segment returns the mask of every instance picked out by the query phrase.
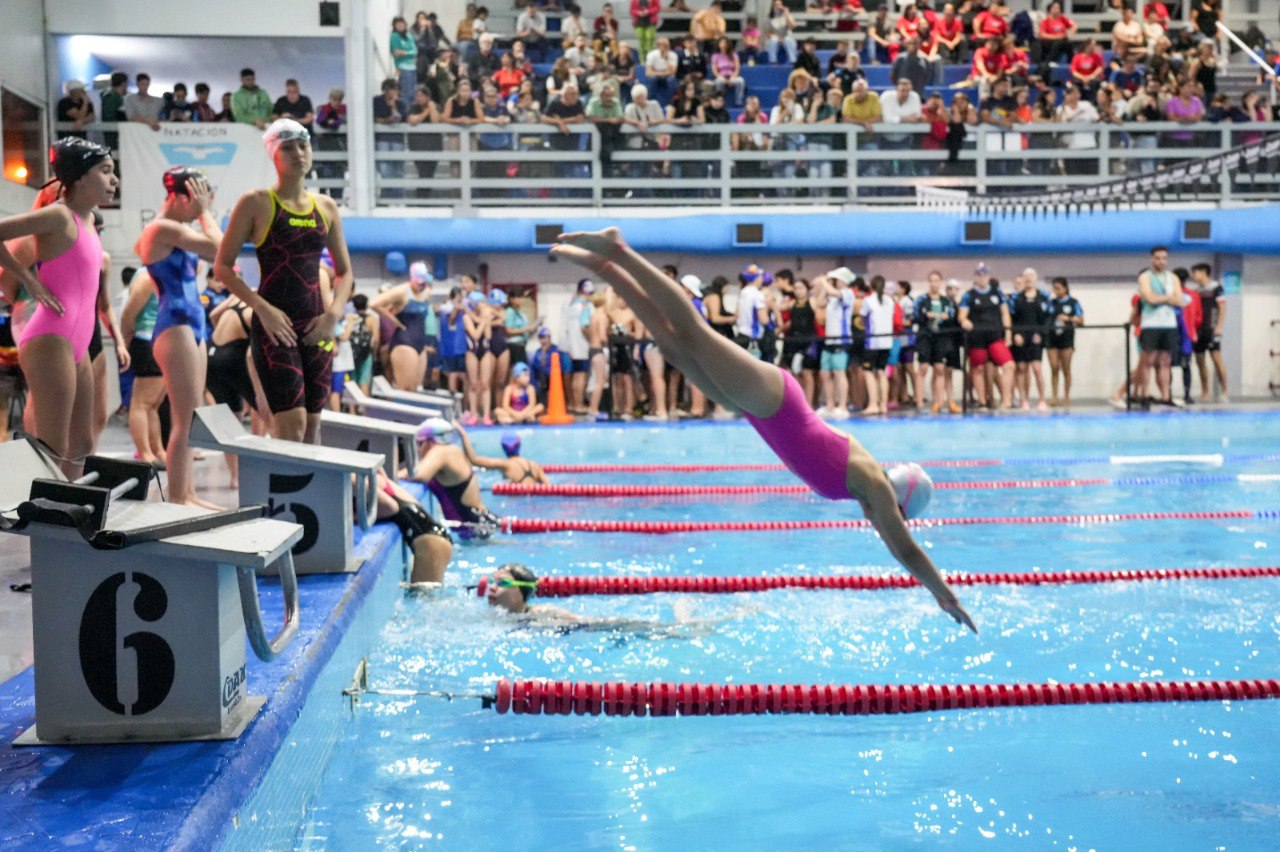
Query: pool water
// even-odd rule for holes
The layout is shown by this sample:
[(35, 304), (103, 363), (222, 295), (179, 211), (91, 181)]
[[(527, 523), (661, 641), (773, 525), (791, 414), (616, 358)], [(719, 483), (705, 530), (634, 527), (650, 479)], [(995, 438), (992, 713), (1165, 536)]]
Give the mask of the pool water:
[[(375, 847), (618, 849), (821, 847), (879, 849), (926, 844), (965, 849), (986, 843), (1030, 848), (1273, 849), (1280, 834), (1280, 701), (996, 709), (881, 717), (755, 717), (635, 718), (501, 716), (472, 700), (367, 695), (358, 706), (296, 834), (297, 848), (361, 849)], [(982, 630), (974, 637), (951, 622), (922, 590), (569, 598), (554, 603), (588, 615), (709, 622), (676, 634), (536, 630), (493, 611), (462, 587), (505, 561), (524, 561), (543, 574), (826, 574), (900, 571), (874, 533), (849, 530), (645, 535), (560, 534), (509, 536), (459, 548), (447, 590), (403, 598), (367, 660), (371, 687), (486, 693), (498, 677), (715, 683), (938, 683), (1275, 678), (1280, 649), (1280, 579), (1037, 587), (985, 586), (957, 590)], [(1280, 474), (1280, 462), (1235, 456), (1275, 452), (1280, 415), (1017, 418), (850, 424), (877, 457), (891, 459), (1005, 458), (1007, 465), (931, 470), (937, 480)], [(942, 570), (967, 572), (1276, 565), (1278, 521), (1258, 520), (940, 527), (916, 532)], [(1280, 480), (1254, 482), (937, 492), (929, 513), (938, 517), (1280, 508)], [(524, 433), (526, 454), (545, 462), (772, 462), (769, 452), (749, 428), (734, 425), (537, 430)], [(856, 505), (774, 495), (743, 498), (564, 499), (488, 497), (497, 514), (529, 517), (740, 520), (850, 517)], [(789, 473), (556, 475), (557, 482), (790, 483)], [(1151, 454), (1225, 454), (1222, 465), (1163, 462), (1137, 466), (1071, 459)], [(496, 451), (497, 434), (476, 435), (479, 452)]]

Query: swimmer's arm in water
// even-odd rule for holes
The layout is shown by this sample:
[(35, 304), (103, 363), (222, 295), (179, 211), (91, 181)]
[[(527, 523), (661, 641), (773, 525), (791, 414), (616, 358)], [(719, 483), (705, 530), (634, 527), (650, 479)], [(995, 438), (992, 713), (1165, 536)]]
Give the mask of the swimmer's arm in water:
[[(467, 433), (459, 422), (454, 421), (453, 425), (460, 438), (463, 450), (469, 462), (476, 466), (488, 469), (505, 470), (508, 460), (480, 456), (476, 454)], [(503, 404), (506, 404), (508, 400), (504, 390)]]
[(675, 620), (671, 621), (583, 616), (555, 606), (540, 604), (528, 607), (524, 614), (525, 618), (540, 625), (555, 627), (571, 627), (577, 630), (587, 630), (605, 632), (622, 632), (684, 638), (708, 634), (714, 626), (757, 612), (760, 608), (740, 607), (722, 617), (711, 619), (694, 619), (689, 617), (689, 606), (682, 598), (674, 604)]
[(852, 493), (861, 495), (859, 501), (867, 518), (875, 528), (895, 559), (927, 589), (933, 594), (940, 607), (957, 621), (977, 633), (977, 629), (972, 619), (929, 557), (913, 538), (903, 518), (894, 493), (879, 464), (866, 453), (866, 458), (850, 462), (850, 477), (857, 488), (851, 488)]

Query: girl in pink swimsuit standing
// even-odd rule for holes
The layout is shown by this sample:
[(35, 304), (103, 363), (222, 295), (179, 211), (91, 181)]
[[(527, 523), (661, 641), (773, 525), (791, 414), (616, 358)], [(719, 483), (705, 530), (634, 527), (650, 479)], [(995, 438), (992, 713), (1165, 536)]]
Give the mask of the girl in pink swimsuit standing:
[(669, 360), (706, 395), (729, 410), (739, 409), (786, 466), (821, 496), (833, 500), (856, 499), (894, 557), (933, 594), (940, 607), (960, 623), (977, 632), (974, 623), (931, 560), (911, 536), (903, 517), (913, 517), (923, 509), (932, 485), (918, 465), (903, 465), (887, 473), (857, 440), (820, 420), (810, 407), (800, 386), (789, 373), (755, 358), (707, 326), (677, 284), (623, 242), (616, 228), (599, 232), (562, 235), (552, 252), (587, 268), (609, 281), (639, 317)]
[[(38, 307), (19, 338), (19, 361), (31, 390), (34, 412), (34, 433), (64, 460), (62, 467), (67, 476), (79, 476), (80, 458), (90, 453), (94, 445), (93, 418), (94, 393), (91, 361), (87, 356), (90, 340), (96, 329), (96, 308), (102, 264), (102, 247), (93, 224), (92, 208), (111, 203), (119, 183), (107, 148), (75, 137), (54, 144), (51, 159), (54, 175), (61, 188), (61, 202), (0, 221), (0, 266), (25, 287)], [(4, 240), (33, 237), (38, 273), (31, 272), (2, 245)]]

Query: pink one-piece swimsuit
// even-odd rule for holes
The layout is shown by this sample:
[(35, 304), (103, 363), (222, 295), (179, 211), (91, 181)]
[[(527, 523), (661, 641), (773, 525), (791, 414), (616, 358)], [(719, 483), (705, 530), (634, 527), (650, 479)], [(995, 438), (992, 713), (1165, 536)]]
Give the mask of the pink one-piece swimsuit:
[(20, 335), (19, 346), (24, 345), (34, 337), (51, 334), (61, 336), (69, 341), (75, 362), (79, 363), (87, 353), (91, 337), (96, 329), (96, 310), (103, 257), (101, 243), (95, 228), (87, 226), (72, 212), (78, 231), (74, 244), (58, 257), (39, 263), (38, 274), (41, 281), (60, 302), (64, 311), (62, 316), (40, 303)]
[(847, 488), (847, 473), (850, 448), (849, 437), (837, 432), (825, 424), (811, 408), (800, 385), (789, 372), (780, 369), (783, 382), (783, 398), (778, 410), (771, 416), (763, 419), (744, 412), (746, 418), (785, 465), (821, 497), (833, 500), (853, 499)]

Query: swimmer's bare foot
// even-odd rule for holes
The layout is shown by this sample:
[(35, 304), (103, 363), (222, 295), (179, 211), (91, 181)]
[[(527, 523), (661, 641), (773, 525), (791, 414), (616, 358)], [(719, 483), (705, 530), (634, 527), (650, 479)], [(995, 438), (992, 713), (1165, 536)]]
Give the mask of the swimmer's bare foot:
[(226, 507), (206, 501), (194, 495), (182, 500), (172, 500), (169, 502), (215, 511), (226, 511)]

